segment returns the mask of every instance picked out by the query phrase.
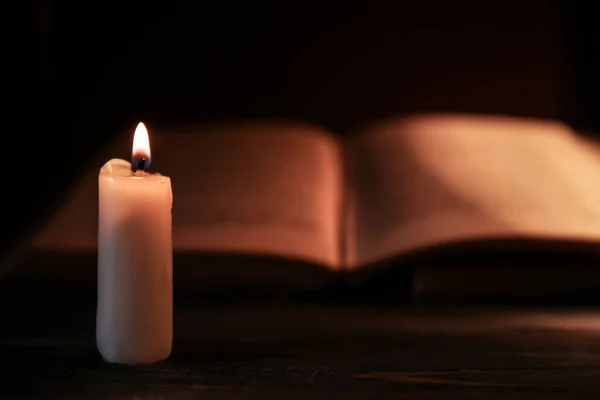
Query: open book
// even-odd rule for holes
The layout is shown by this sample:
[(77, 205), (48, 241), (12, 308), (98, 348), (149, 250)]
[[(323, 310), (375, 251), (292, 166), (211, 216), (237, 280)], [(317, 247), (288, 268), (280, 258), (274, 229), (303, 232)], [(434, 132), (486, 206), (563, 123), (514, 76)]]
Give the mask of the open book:
[[(600, 239), (600, 151), (595, 143), (558, 122), (489, 116), (431, 114), (383, 121), (345, 139), (332, 133), (310, 125), (282, 122), (250, 122), (188, 127), (149, 127), (153, 156), (152, 170), (171, 176), (173, 187), (173, 239), (175, 252), (194, 253), (208, 252), (268, 255), (305, 261), (329, 271), (355, 271), (379, 261), (434, 247), (482, 240), (525, 239), (590, 242)], [(97, 173), (94, 169), (84, 180), (71, 199), (33, 243), (34, 248), (67, 251), (94, 251), (96, 247), (97, 207)], [(127, 158), (132, 131), (106, 156)], [(198, 265), (198, 270), (211, 265)]]

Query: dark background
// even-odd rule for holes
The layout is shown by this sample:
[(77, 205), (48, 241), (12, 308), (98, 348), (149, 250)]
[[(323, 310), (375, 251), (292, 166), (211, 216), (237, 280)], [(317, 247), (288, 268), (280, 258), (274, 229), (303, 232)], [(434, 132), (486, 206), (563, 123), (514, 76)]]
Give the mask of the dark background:
[(35, 3), (27, 29), (12, 36), (4, 58), (11, 72), (5, 74), (5, 139), (2, 161), (5, 185), (2, 254), (11, 254), (35, 226), (39, 225), (112, 136), (141, 119), (152, 123), (214, 120), (255, 117), (285, 117), (320, 124), (346, 135), (375, 118), (418, 111), (452, 111), (505, 114), (560, 119), (586, 131), (598, 130), (599, 23), (591, 1), (392, 1), (313, 1), (191, 2), (179, 1), (63, 2), (46, 0)]

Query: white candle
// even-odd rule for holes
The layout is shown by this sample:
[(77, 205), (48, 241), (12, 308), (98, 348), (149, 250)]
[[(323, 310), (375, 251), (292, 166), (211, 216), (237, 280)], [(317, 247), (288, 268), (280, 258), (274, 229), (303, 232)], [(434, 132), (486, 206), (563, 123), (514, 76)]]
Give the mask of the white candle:
[(135, 132), (132, 158), (136, 172), (132, 172), (132, 164), (122, 159), (111, 159), (101, 169), (99, 175), (98, 289), (96, 338), (98, 350), (107, 362), (125, 364), (148, 364), (167, 358), (171, 353), (173, 321), (172, 316), (172, 251), (171, 219), (172, 195), (170, 179), (164, 176), (146, 173), (144, 169), (149, 165), (150, 149), (146, 127), (140, 122)]

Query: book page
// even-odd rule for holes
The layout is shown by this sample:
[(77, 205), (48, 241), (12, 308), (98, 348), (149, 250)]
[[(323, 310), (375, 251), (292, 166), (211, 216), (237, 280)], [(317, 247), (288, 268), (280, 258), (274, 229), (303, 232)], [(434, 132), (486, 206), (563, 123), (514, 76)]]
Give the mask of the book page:
[[(222, 125), (149, 129), (153, 157), (151, 170), (171, 177), (173, 190), (173, 233), (174, 251), (193, 252), (234, 252), (279, 255), (312, 261), (336, 268), (339, 264), (339, 230), (341, 191), (341, 158), (337, 141), (326, 132), (308, 125), (285, 123), (266, 123), (254, 122)], [(72, 198), (34, 242), (36, 248), (52, 249), (95, 250), (97, 225), (97, 180), (98, 170), (89, 173)], [(114, 150), (110, 157), (129, 158), (131, 137), (125, 137)]]
[(348, 263), (350, 268), (425, 246), (464, 240), (488, 238), (522, 237), (575, 240), (600, 240), (600, 152), (589, 141), (558, 122), (491, 116), (459, 115), (422, 115), (388, 121), (372, 127), (350, 144), (352, 193), (348, 227)]

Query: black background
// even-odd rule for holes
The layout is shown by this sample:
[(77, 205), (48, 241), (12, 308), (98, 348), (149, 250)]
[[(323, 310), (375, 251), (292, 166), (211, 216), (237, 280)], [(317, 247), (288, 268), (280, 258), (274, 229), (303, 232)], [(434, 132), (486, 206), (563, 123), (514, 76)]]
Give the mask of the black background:
[(5, 124), (2, 163), (5, 190), (2, 251), (6, 255), (49, 212), (112, 136), (140, 120), (158, 123), (261, 117), (278, 117), (307, 120), (347, 135), (379, 117), (418, 111), (452, 111), (504, 114), (564, 120), (579, 129), (598, 130), (598, 42), (598, 15), (592, 8), (592, 1), (516, 1), (490, 2), (464, 1), (298, 1), (206, 2), (164, 1), (78, 2), (36, 1), (24, 29), (8, 32), (5, 51), (4, 100)]

